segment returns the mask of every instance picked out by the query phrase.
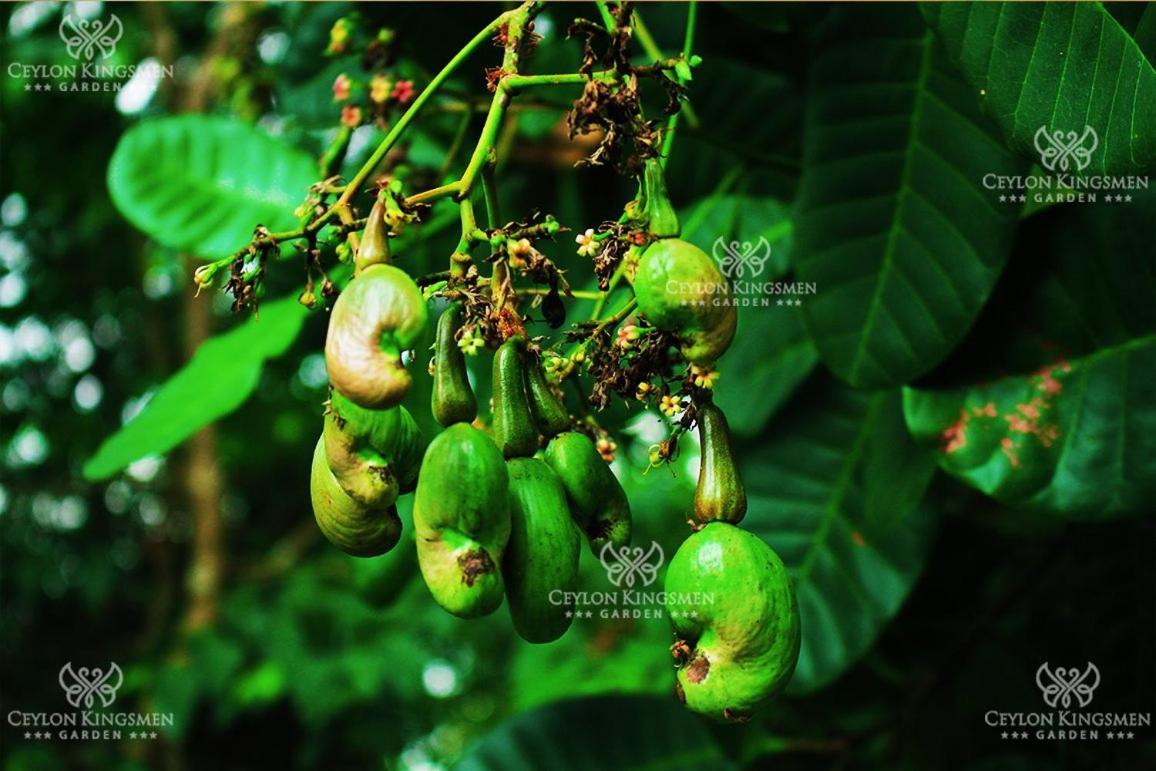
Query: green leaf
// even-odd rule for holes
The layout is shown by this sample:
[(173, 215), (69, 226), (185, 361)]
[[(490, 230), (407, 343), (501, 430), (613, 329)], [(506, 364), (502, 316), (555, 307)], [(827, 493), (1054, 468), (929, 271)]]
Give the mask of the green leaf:
[(718, 747), (702, 722), (677, 704), (673, 698), (611, 697), (564, 702), (524, 714), (502, 725), (481, 739), (454, 768), (458, 771), (548, 771), (552, 769), (604, 771), (611, 769), (662, 769), (666, 771), (690, 771), (696, 769), (719, 771), (735, 768)]
[[(743, 525), (764, 539), (777, 551), (793, 574), (800, 603), (803, 637), (800, 660), (790, 688), (793, 692), (811, 692), (833, 681), (869, 650), (884, 625), (897, 613), (921, 571), (933, 538), (934, 520), (927, 510), (915, 508), (930, 478), (931, 456), (914, 451), (904, 431), (899, 391), (865, 394), (847, 388), (818, 373), (768, 426), (760, 442), (739, 451), (750, 506)], [(870, 514), (871, 502), (882, 500), (878, 486), (905, 486), (906, 492), (889, 500), (897, 508), (886, 517)], [(907, 476), (923, 480), (915, 490)], [(885, 459), (890, 453), (907, 463)]]
[(293, 296), (262, 304), (259, 317), (251, 318), (230, 331), (207, 340), (197, 351), (190, 362), (163, 385), (142, 412), (105, 441), (84, 465), (83, 476), (91, 481), (108, 478), (138, 459), (167, 452), (206, 425), (239, 407), (257, 386), (264, 360), (283, 354), (295, 339), (308, 312)]
[(923, 4), (923, 13), (938, 34), (1007, 139), (1023, 156), (1039, 160), (1034, 138), (1042, 126), (1051, 131), (1080, 132), (1088, 125), (1097, 133), (1098, 145), (1092, 155), (1088, 173), (1122, 173), (1149, 170), (1156, 166), (1156, 72), (1136, 41), (1100, 3), (1008, 3)]
[(1049, 511), (1070, 518), (1095, 519), (1149, 511), (1156, 492), (1156, 374), (1156, 334), (1105, 349), (1073, 362), (1061, 361), (1028, 375), (1008, 377), (989, 384), (941, 391), (906, 390), (904, 402), (907, 424), (918, 441), (938, 449), (940, 465), (948, 472), (1001, 501), (1019, 507)]
[(990, 292), (1009, 254), (1018, 212), (981, 186), (985, 174), (1018, 174), (1024, 165), (1005, 149), (977, 108), (970, 90), (958, 80), (915, 10), (904, 6), (869, 14), (837, 10), (822, 33), (812, 72), (803, 171), (797, 204), (795, 261), (798, 281), (816, 282), (818, 295), (803, 305), (806, 323), (824, 361), (835, 373), (857, 387), (881, 387), (908, 382), (941, 361), (964, 336)]
[(188, 115), (160, 119), (139, 124), (123, 134), (108, 166), (108, 187), (116, 208), (134, 225), (164, 245), (203, 257), (223, 256), (249, 242), (255, 226), (262, 225), (274, 231), (291, 229), (297, 224), (293, 211), (304, 198), (317, 173), (309, 156), (278, 141), (258, 129), (237, 121), (217, 117)]

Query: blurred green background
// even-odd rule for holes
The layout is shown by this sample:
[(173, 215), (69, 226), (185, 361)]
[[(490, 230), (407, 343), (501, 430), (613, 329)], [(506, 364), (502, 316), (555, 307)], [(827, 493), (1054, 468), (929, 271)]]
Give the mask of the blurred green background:
[[(252, 125), (315, 159), (335, 132), (334, 78), (362, 71), (357, 55), (324, 56), (334, 22), (355, 12), (359, 29), (396, 31), (392, 71), (421, 85), (504, 6), (493, 4), (37, 4), (0, 6), (5, 74), (0, 121), (0, 691), (5, 713), (68, 711), (57, 677), (63, 664), (123, 668), (116, 709), (174, 714), (158, 738), (95, 742), (28, 738), (9, 719), (0, 731), (0, 756), (6, 769), (144, 769), (737, 768), (1023, 769), (1138, 768), (1154, 761), (1152, 729), (1124, 741), (1009, 741), (984, 724), (984, 712), (1040, 710), (1036, 667), (1098, 663), (1103, 679), (1094, 699), (1102, 710), (1150, 712), (1156, 700), (1156, 576), (1152, 517), (1081, 523), (1002, 504), (943, 472), (906, 437), (899, 389), (853, 390), (825, 370), (798, 309), (744, 309), (738, 341), (723, 365), (719, 397), (737, 434), (753, 505), (745, 525), (769, 541), (796, 572), (806, 631), (804, 658), (790, 691), (747, 726), (715, 726), (684, 712), (675, 700), (666, 620), (582, 619), (558, 643), (532, 647), (513, 634), (505, 611), (468, 623), (440, 611), (418, 576), (411, 542), (373, 561), (348, 558), (322, 542), (309, 510), (307, 469), (325, 395), (324, 312), (286, 311), (302, 329), (279, 346), (260, 328), (192, 386), (201, 395), (154, 419), (160, 432), (211, 410), (229, 413), (188, 443), (85, 478), (85, 464), (213, 334), (250, 323), (219, 290), (193, 297), (192, 270), (211, 254), (190, 254), (131, 225), (111, 201), (106, 170), (123, 132), (149, 118), (196, 110)], [(833, 8), (707, 3), (700, 8), (691, 101), (698, 120), (683, 120), (667, 174), (688, 238), (705, 247), (718, 236), (771, 240), (775, 274), (789, 279), (805, 146), (822, 128), (804, 120), (816, 77), (815, 38)], [(924, 381), (935, 385), (992, 368), (1019, 308), (1049, 319), (1122, 315), (1119, 325), (1137, 336), (1154, 332), (1152, 312), (1111, 294), (1058, 299), (1035, 286), (1070, 285), (1071, 265), (1052, 256), (1094, 234), (1093, 254), (1124, 261), (1125, 284), (1154, 306), (1151, 201), (1108, 219), (1061, 207), (1023, 216), (1012, 261), (960, 351)], [(498, 148), (502, 205), (511, 218), (540, 209), (577, 232), (618, 216), (633, 187), (606, 169), (574, 169), (582, 151), (566, 138), (563, 115), (577, 92), (550, 92), (518, 109)], [(684, 536), (697, 460), (693, 440), (672, 467), (645, 472), (647, 447), (665, 434), (660, 416), (616, 405), (602, 419), (619, 438), (617, 470), (633, 502), (637, 544), (657, 540), (669, 557)], [(39, 92), (11, 64), (70, 65), (59, 31), (63, 13), (98, 21), (114, 11), (124, 26), (112, 63), (171, 63), (172, 79), (133, 78), (116, 92)], [(481, 68), (497, 63), (497, 50), (484, 48), (452, 79), (444, 99), (408, 140), (405, 162), (417, 177), (437, 175), (467, 112), (470, 144), (488, 101)], [(574, 16), (598, 17), (593, 4), (552, 4), (539, 18), (531, 72), (573, 71), (582, 51), (563, 34)], [(415, 275), (440, 269), (457, 239), (453, 228), (428, 226), (406, 244), (405, 267)], [(686, 6), (658, 2), (641, 7), (648, 34), (668, 54), (681, 47)], [(301, 290), (297, 261), (270, 267), (264, 308)], [(594, 287), (565, 235), (553, 250), (575, 287)], [(1144, 45), (1152, 40), (1153, 13), (1109, 8)], [(273, 350), (255, 382), (239, 390), (232, 385), (263, 339)], [(883, 27), (923, 24), (910, 8), (857, 11)], [(186, 160), (178, 154), (151, 156), (158, 179), (179, 177)], [(355, 134), (346, 174), (372, 151), (376, 129)], [(583, 556), (583, 588), (609, 590), (603, 567)], [(1138, 430), (1152, 430), (1152, 404), (1135, 406)], [(866, 63), (879, 51), (867, 40), (849, 49)], [(428, 400), (428, 378), (419, 378), (412, 403)], [(1156, 456), (1130, 456), (1149, 478)], [(584, 318), (591, 304), (577, 302), (569, 318)]]

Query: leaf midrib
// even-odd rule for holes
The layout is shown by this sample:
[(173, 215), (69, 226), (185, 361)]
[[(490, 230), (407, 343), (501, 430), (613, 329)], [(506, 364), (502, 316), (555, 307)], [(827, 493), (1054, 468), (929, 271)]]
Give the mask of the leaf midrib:
[(900, 221), (911, 188), (910, 179), (914, 162), (913, 153), (917, 144), (916, 137), (922, 117), (925, 101), (925, 93), (931, 69), (932, 31), (928, 27), (920, 40), (922, 50), (919, 71), (914, 85), (915, 103), (911, 116), (910, 127), (903, 156), (903, 167), (894, 212), (889, 222), (887, 240), (883, 254), (883, 264), (879, 272), (869, 305), (868, 312), (849, 373), (850, 382), (858, 382), (860, 371), (882, 301), (882, 295), (895, 260), (894, 253), (897, 240), (902, 229)]
[(800, 583), (808, 579), (821, 548), (825, 543), (835, 519), (840, 513), (840, 506), (850, 489), (853, 475), (865, 450), (873, 429), (889, 392), (879, 392), (871, 397), (859, 431), (832, 487), (831, 493), (824, 503), (823, 518), (816, 529), (806, 553), (796, 573), (796, 581)]

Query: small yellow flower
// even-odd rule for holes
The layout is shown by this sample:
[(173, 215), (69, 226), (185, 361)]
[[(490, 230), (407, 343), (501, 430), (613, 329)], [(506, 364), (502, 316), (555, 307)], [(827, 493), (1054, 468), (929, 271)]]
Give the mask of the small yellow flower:
[(464, 331), (458, 342), (459, 349), (467, 356), (472, 356), (485, 347), (485, 339), (472, 327)]
[(646, 401), (654, 389), (653, 385), (649, 382), (644, 381), (637, 386), (635, 398), (640, 401)]
[(616, 451), (618, 447), (617, 443), (610, 439), (606, 438), (602, 438), (597, 441), (596, 448), (599, 454), (605, 462), (610, 463), (614, 460)]
[(681, 398), (677, 396), (668, 394), (662, 396), (659, 407), (660, 411), (668, 417), (673, 418), (683, 411), (683, 406)]
[(709, 367), (701, 367), (697, 365), (691, 365), (691, 369), (692, 381), (696, 387), (707, 389), (712, 389), (720, 376), (719, 372)]
[(579, 256), (586, 257), (594, 257), (600, 250), (600, 246), (595, 239), (595, 233), (593, 229), (586, 229), (583, 233), (576, 236), (575, 241), (579, 246), (577, 252)]
[(336, 21), (330, 31), (329, 43), (326, 52), (330, 54), (340, 54), (346, 51), (351, 31), (351, 26), (349, 21), (345, 18), (341, 18)]
[(370, 97), (373, 102), (377, 104), (382, 104), (389, 98), (394, 84), (386, 75), (378, 74), (372, 78), (370, 86)]

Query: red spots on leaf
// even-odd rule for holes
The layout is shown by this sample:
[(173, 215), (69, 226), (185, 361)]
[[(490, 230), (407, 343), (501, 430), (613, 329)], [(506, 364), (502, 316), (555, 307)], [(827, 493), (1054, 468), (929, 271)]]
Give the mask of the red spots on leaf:
[(972, 415), (976, 417), (984, 417), (993, 418), (997, 417), (997, 410), (994, 402), (989, 402), (981, 407), (976, 407), (972, 409)]
[(866, 541), (860, 531), (857, 530), (852, 532), (852, 540), (855, 545), (856, 546), (861, 548), (866, 546)]
[(1013, 440), (1009, 437), (1006, 437), (1001, 440), (1001, 450), (1008, 459), (1013, 468), (1018, 468), (1020, 464), (1018, 457), (1015, 451)]
[(959, 419), (954, 423), (946, 428), (941, 434), (941, 439), (943, 443), (943, 450), (946, 454), (950, 454), (962, 448), (966, 445), (966, 426), (968, 419), (968, 415), (966, 410), (961, 410)]

